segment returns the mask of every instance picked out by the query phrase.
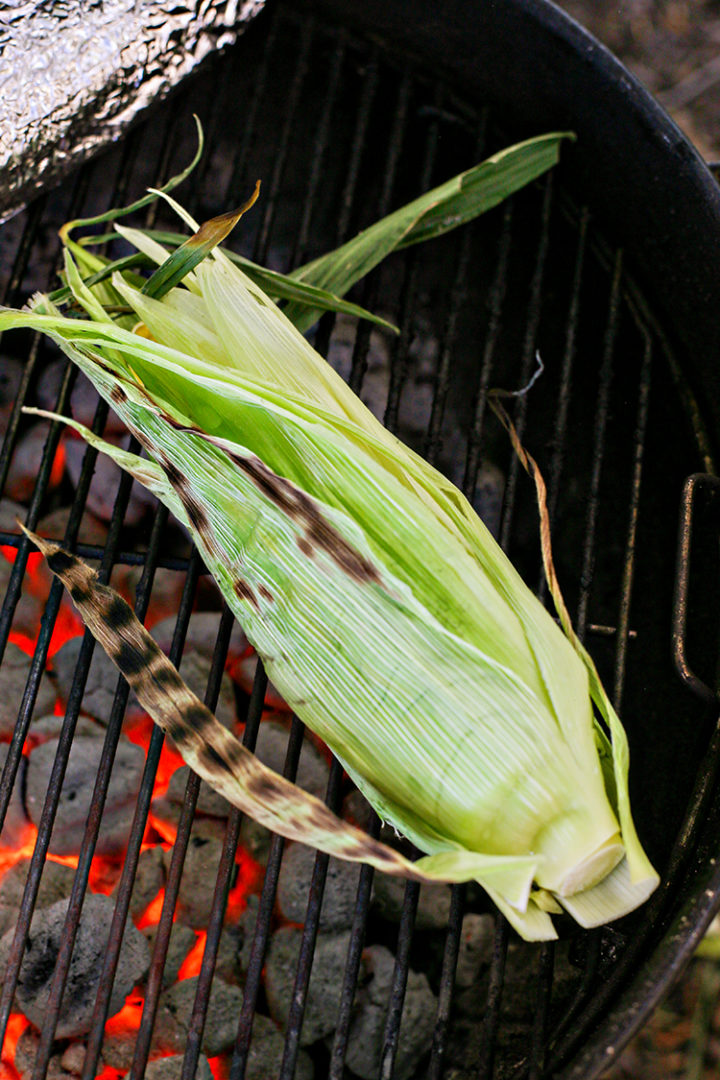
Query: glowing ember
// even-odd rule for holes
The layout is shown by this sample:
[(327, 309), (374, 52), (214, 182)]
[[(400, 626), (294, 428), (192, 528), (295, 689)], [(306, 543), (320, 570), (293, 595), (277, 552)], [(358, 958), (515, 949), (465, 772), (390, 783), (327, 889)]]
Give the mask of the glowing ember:
[(14, 1066), (15, 1054), (18, 1040), (29, 1024), (26, 1018), (20, 1013), (10, 1014), (5, 1039), (2, 1049), (2, 1057), (0, 1065), (0, 1080), (16, 1080), (18, 1074)]
[(207, 931), (196, 931), (196, 941), (194, 946), (190, 950), (180, 968), (177, 977), (178, 981), (190, 978), (199, 974), (201, 967), (204, 952), (207, 939)]
[(160, 919), (165, 896), (165, 891), (163, 887), (147, 907), (135, 921), (137, 928), (141, 930), (158, 924)]

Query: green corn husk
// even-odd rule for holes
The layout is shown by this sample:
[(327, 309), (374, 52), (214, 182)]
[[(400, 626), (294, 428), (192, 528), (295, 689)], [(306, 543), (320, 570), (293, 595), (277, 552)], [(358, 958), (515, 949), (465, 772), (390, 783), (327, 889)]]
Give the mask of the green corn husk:
[[(163, 269), (142, 288), (122, 272), (90, 287), (67, 251), (66, 284), (89, 318), (64, 318), (47, 298), (37, 298), (31, 312), (0, 311), (0, 329), (29, 325), (52, 336), (141, 440), (151, 462), (117, 450), (77, 424), (72, 425), (155, 492), (190, 529), (203, 557), (278, 689), (307, 725), (327, 743), (376, 810), (427, 854), (414, 867), (429, 879), (478, 880), (522, 935), (536, 940), (555, 936), (549, 912), (565, 909), (583, 926), (597, 925), (627, 913), (645, 900), (659, 881), (637, 838), (629, 808), (627, 740), (587, 654), (564, 634), (524, 583), (458, 489), (385, 430), (263, 291), (219, 250), (209, 253), (167, 293), (168, 253), (152, 237), (118, 226), (123, 235)], [(306, 269), (305, 280), (342, 291), (354, 276), (347, 263), (368, 259), (372, 240), (336, 253), (342, 270), (333, 271), (332, 259)], [(406, 217), (404, 232), (391, 220), (392, 247), (407, 241), (410, 221), (451, 225), (431, 199)], [(114, 321), (103, 306), (120, 303), (134, 312)], [(610, 740), (593, 716), (593, 701), (608, 727)]]

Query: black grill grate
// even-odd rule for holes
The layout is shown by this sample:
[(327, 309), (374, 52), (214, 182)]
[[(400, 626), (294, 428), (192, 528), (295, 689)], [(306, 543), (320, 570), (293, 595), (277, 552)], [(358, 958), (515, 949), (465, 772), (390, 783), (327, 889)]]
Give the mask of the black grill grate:
[[(581, 637), (587, 641), (626, 719), (631, 741), (637, 814), (652, 858), (677, 875), (647, 911), (612, 930), (572, 935), (558, 946), (520, 947), (498, 917), (492, 963), (477, 988), (477, 1022), (471, 1031), (454, 1028), (454, 975), (464, 909), (483, 907), (474, 890), (455, 887), (443, 950), (435, 976), (438, 1010), (426, 1076), (523, 1076), (532, 1079), (573, 1067), (573, 1056), (628, 986), (672, 915), (691, 840), (670, 851), (699, 774), (695, 805), (705, 806), (713, 791), (715, 749), (701, 766), (708, 721), (675, 681), (669, 655), (675, 518), (682, 477), (708, 465), (666, 344), (623, 264), (622, 251), (606, 247), (590, 213), (563, 188), (562, 169), (498, 211), (429, 251), (396, 258), (360, 288), (359, 302), (390, 313), (402, 330), (391, 346), (385, 420), (476, 497), (483, 462), (494, 461), (506, 478), (499, 537), (528, 580), (541, 583), (532, 492), (485, 407), (488, 388), (526, 385), (539, 348), (546, 368), (536, 391), (516, 401), (515, 422), (547, 474), (558, 566)], [(0, 296), (11, 306), (52, 281), (59, 253), (53, 232), (62, 221), (135, 197), (176, 170), (192, 153), (192, 111), (201, 115), (207, 138), (205, 161), (181, 199), (202, 220), (244, 199), (258, 175), (264, 180), (262, 206), (238, 241), (243, 253), (283, 269), (320, 252), (407, 198), (500, 147), (514, 134), (496, 127), (490, 103), (474, 104), (363, 40), (282, 9), (257, 21), (240, 44), (124, 141), (8, 224), (0, 235)], [(76, 543), (96, 455), (88, 449), (63, 543), (100, 560), (104, 580), (119, 563), (144, 566), (135, 608), (144, 617), (158, 566), (185, 575), (171, 657), (178, 664), (203, 567), (195, 554), (185, 561), (163, 549), (168, 515), (159, 509), (148, 537), (123, 525), (131, 482), (121, 479), (105, 549)], [(0, 1030), (5, 1031), (94, 645), (86, 637), (76, 671), (0, 1000)], [(119, 680), (33, 1076), (46, 1075), (57, 1017), (128, 694)], [(95, 1076), (118, 953), (163, 740), (154, 730), (110, 931), (83, 1077)], [(177, 896), (200, 784), (190, 777), (173, 853), (130, 1078), (144, 1076)], [(194, 1076), (240, 831), (240, 814), (231, 813), (228, 824), (182, 1075)], [(284, 843), (275, 837), (266, 870), (230, 1077), (245, 1076)], [(341, 1079), (362, 946), (368, 935), (372, 872), (362, 869), (334, 1043), (316, 1062), (334, 1080)], [(408, 884), (395, 945), (396, 957), (380, 1076), (393, 1076), (408, 971), (417, 960), (417, 886)], [(328, 860), (316, 857), (280, 1078), (294, 1075)], [(0, 821), (10, 798), (62, 594), (53, 583), (0, 789)], [(55, 354), (44, 340), (23, 341), (24, 374), (0, 456), (0, 482), (3, 486), (41, 367)], [(0, 619), (0, 654), (5, 650), (28, 561), (28, 543), (11, 529), (0, 537), (18, 551)], [(51, 424), (26, 520), (32, 529), (52, 500), (49, 481), (61, 431)], [(421, 432), (407, 427), (408, 406), (428, 404), (415, 377), (419, 346), (433, 344), (432, 395)], [(371, 359), (371, 329), (362, 324), (355, 334), (348, 382), (360, 391)], [(225, 610), (205, 701), (215, 705), (232, 627)], [(245, 744), (254, 748), (266, 685), (260, 671), (247, 707)], [(290, 736), (284, 775), (295, 777), (304, 728), (296, 718)], [(55, 409), (68, 413), (75, 372), (68, 366)], [(335, 763), (329, 778), (327, 804), (340, 806), (342, 771)], [(513, 1001), (519, 954), (525, 971), (525, 1009)], [(315, 341), (325, 352), (333, 339), (333, 319), (323, 318)], [(143, 223), (164, 223), (167, 210), (156, 204)], [(108, 410), (100, 405), (93, 428), (102, 432)], [(2, 349), (22, 348), (8, 338)]]

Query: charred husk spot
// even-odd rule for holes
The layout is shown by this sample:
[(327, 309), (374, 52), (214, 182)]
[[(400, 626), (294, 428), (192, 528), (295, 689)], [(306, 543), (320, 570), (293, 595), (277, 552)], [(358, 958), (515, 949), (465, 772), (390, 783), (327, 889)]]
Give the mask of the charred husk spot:
[(166, 458), (163, 460), (163, 467), (170, 482), (173, 488), (180, 490), (184, 488), (186, 483), (184, 475), (173, 462)]
[(202, 750), (202, 756), (210, 771), (223, 773), (232, 776), (233, 772), (232, 767), (225, 757), (216, 750), (212, 745), (206, 744)]
[(105, 619), (111, 629), (118, 630), (129, 627), (135, 623), (135, 616), (128, 604), (118, 595), (109, 591), (109, 597), (105, 609)]
[(233, 455), (234, 463), (245, 472), (261, 491), (291, 518), (303, 524), (306, 530), (306, 537), (298, 540), (298, 547), (309, 557), (315, 549), (323, 550), (351, 577), (359, 581), (379, 583), (380, 578), (375, 567), (345, 539), (319, 509), (314, 501), (290, 482), (274, 473), (257, 457), (244, 458)]
[(47, 562), (52, 572), (59, 576), (69, 573), (77, 564), (77, 559), (60, 548), (47, 557)]
[(144, 648), (137, 648), (125, 641), (121, 641), (115, 654), (118, 665), (123, 674), (130, 679), (135, 678), (148, 670), (154, 658), (154, 651), (145, 646)]
[(196, 500), (185, 493), (181, 491), (180, 495), (190, 522), (194, 529), (201, 535), (205, 535), (209, 528), (208, 520), (204, 510)]
[(233, 590), (240, 600), (244, 600), (249, 602), (254, 606), (256, 610), (259, 610), (259, 604), (256, 596), (251, 587), (244, 581), (239, 579), (233, 582)]

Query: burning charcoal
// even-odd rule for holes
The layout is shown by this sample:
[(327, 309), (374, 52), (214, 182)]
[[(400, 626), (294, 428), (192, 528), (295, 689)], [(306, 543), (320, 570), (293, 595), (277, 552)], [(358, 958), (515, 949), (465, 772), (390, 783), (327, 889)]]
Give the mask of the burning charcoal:
[[(422, 884), (420, 888), (416, 919), (416, 929), (446, 929), (449, 916), (451, 891), (449, 886), (442, 884)], [(405, 881), (382, 874), (375, 874), (373, 881), (372, 904), (377, 913), (389, 921), (396, 923), (400, 921), (405, 895)]]
[[(185, 640), (184, 653), (195, 652), (212, 661), (220, 625), (221, 612), (208, 611), (192, 613), (189, 621)], [(155, 624), (151, 631), (153, 637), (167, 655), (169, 654), (177, 621), (176, 616), (170, 616)], [(247, 638), (239, 625), (235, 622), (231, 635), (228, 651), (228, 658), (243, 656), (248, 647)]]
[[(51, 411), (55, 410), (62, 383), (68, 363), (65, 358), (59, 357), (44, 368), (38, 379), (37, 396), (39, 407)], [(90, 382), (83, 375), (78, 375), (71, 396), (71, 409), (73, 417), (79, 422), (91, 428), (100, 399), (99, 395)], [(105, 428), (105, 434), (124, 432), (126, 429), (115, 413), (110, 409)]]
[[(0, 847), (15, 849), (22, 847), (27, 838), (30, 823), (25, 810), (21, 794), (26, 769), (27, 759), (23, 756), (20, 760), (18, 771), (8, 806), (7, 811), (0, 835)], [(0, 776), (2, 774), (8, 754), (8, 745), (0, 742)], [(0, 894), (0, 913), (5, 900), (5, 877)], [(2, 924), (2, 915), (0, 914), (0, 927)], [(4, 931), (2, 927), (0, 934)]]
[[(74, 1076), (81, 1076), (83, 1071), (86, 1054), (86, 1048), (84, 1044), (79, 1042), (73, 1042), (63, 1051), (60, 1061), (62, 1068), (68, 1073)], [(102, 1057), (98, 1061), (97, 1071), (99, 1075), (104, 1070), (104, 1064)]]
[[(50, 844), (52, 854), (75, 854), (79, 852), (103, 747), (103, 740), (94, 737), (78, 736), (72, 744)], [(98, 854), (115, 854), (124, 850), (128, 839), (145, 761), (144, 750), (121, 736), (117, 749), (96, 849)], [(51, 740), (36, 748), (30, 755), (26, 783), (26, 808), (32, 821), (39, 824), (51, 772), (58, 745), (58, 740)]]
[[(7, 496), (21, 503), (28, 503), (35, 489), (42, 459), (49, 432), (48, 424), (44, 422), (31, 426), (18, 440), (10, 465), (4, 491)], [(54, 464), (50, 476), (50, 486), (55, 487), (59, 484), (64, 470), (63, 459), (64, 451), (61, 445), (56, 454)]]
[(224, 926), (220, 939), (215, 969), (216, 974), (229, 983), (243, 984), (248, 965), (259, 908), (259, 898), (251, 894), (247, 899), (247, 906), (236, 923)]
[[(363, 958), (369, 981), (362, 983), (356, 998), (356, 1006), (350, 1029), (346, 1059), (347, 1068), (364, 1080), (374, 1080), (379, 1074), (384, 1043), (384, 1035), (393, 977), (394, 959), (389, 950), (379, 944), (364, 949)], [(399, 1036), (399, 1043), (393, 1076), (400, 1080), (406, 1080), (415, 1073), (422, 1059), (429, 1050), (432, 1039), (437, 1003), (425, 975), (409, 971)]]
[[(308, 1045), (332, 1033), (335, 1026), (348, 950), (351, 935), (349, 931), (338, 934), (318, 936), (313, 961), (300, 1040), (302, 1045)], [(289, 1017), (301, 941), (302, 931), (294, 927), (286, 926), (277, 930), (272, 937), (266, 962), (265, 989), (271, 1015), (284, 1029)]]
[[(30, 859), (26, 858), (19, 861), (4, 873), (0, 890), (0, 937), (10, 928), (15, 926), (30, 866)], [(49, 907), (58, 901), (70, 897), (76, 869), (49, 860), (44, 863), (35, 907), (36, 911)]]
[(132, 918), (137, 918), (143, 913), (165, 885), (166, 878), (163, 857), (163, 850), (159, 845), (144, 850), (139, 857), (130, 899), (129, 911)]
[[(211, 911), (217, 873), (223, 846), (223, 839), (199, 835), (195, 825), (188, 846), (178, 896), (176, 912), (178, 921), (195, 929), (205, 928)], [(165, 864), (169, 867), (173, 849), (165, 853)]]
[[(95, 647), (82, 701), (82, 710), (104, 725), (108, 724), (119, 675), (118, 670), (100, 647)], [(82, 643), (82, 637), (76, 637), (69, 640), (58, 650), (53, 659), (53, 666), (61, 698), (66, 703), (70, 692)], [(128, 714), (132, 709), (128, 705)]]
[[(109, 522), (112, 516), (122, 474), (120, 469), (106, 454), (100, 454), (97, 458), (87, 497), (86, 506), (99, 520)], [(141, 485), (134, 481), (123, 519), (126, 526), (137, 526), (151, 509), (157, 505), (157, 499)], [(74, 487), (78, 485), (87, 448), (83, 440), (70, 438), (65, 441), (66, 467)], [(127, 449), (130, 440), (128, 435), (121, 436), (111, 435), (109, 440)]]
[[(189, 927), (177, 922), (173, 922), (168, 943), (168, 948), (162, 976), (162, 985), (164, 989), (169, 987), (177, 980), (179, 971), (188, 954), (195, 944), (197, 939), (195, 932)], [(144, 932), (152, 955), (157, 934), (158, 925), (145, 928)]]
[[(247, 695), (251, 694), (258, 660), (254, 653), (243, 658), (231, 667), (232, 677)], [(267, 708), (289, 712), (290, 708), (272, 683), (268, 681), (264, 702)]]
[[(12, 737), (31, 666), (31, 658), (10, 641), (6, 647), (2, 665), (0, 669), (0, 738), (8, 739)], [(56, 699), (56, 692), (53, 681), (44, 673), (40, 679), (34, 711), (34, 715), (41, 717), (53, 710)]]
[[(159, 1058), (147, 1064), (143, 1075), (144, 1080), (180, 1080), (184, 1058), (184, 1054), (180, 1054)], [(213, 1080), (213, 1075), (208, 1060), (204, 1055), (200, 1054), (194, 1080)]]
[[(197, 976), (178, 982), (160, 995), (154, 1035), (156, 1047), (166, 1050), (173, 1050), (178, 1053), (184, 1052), (197, 986)], [(209, 1057), (213, 1057), (228, 1049), (234, 1044), (239, 1013), (242, 1007), (243, 993), (239, 988), (230, 986), (217, 978), (213, 980), (202, 1043), (202, 1050)]]
[[(279, 1076), (284, 1050), (285, 1038), (270, 1018), (256, 1014), (253, 1021), (252, 1035), (245, 1074), (245, 1080), (266, 1080), (269, 1076)], [(311, 1059), (305, 1051), (299, 1050), (293, 1080), (313, 1080), (315, 1070)]]
[[(14, 1064), (21, 1080), (31, 1080), (41, 1036), (32, 1028), (28, 1026), (18, 1040), (15, 1053)], [(52, 1055), (49, 1061), (47, 1071), (44, 1075), (47, 1080), (69, 1080), (75, 1075), (62, 1066), (62, 1053), (59, 1051)]]
[(490, 963), (492, 955), (495, 921), (491, 915), (468, 913), (463, 918), (455, 980), (456, 986), (466, 988), (477, 984), (481, 970)]
[[(320, 933), (349, 929), (352, 925), (357, 891), (361, 869), (359, 865), (336, 859), (329, 860), (319, 924)], [(301, 923), (305, 921), (310, 883), (315, 863), (316, 851), (302, 844), (292, 843), (285, 852), (278, 881), (277, 898), (280, 911), (287, 921)]]
[[(82, 1035), (90, 1029), (95, 999), (101, 974), (108, 929), (114, 909), (113, 901), (104, 895), (88, 894), (84, 902), (57, 1029), (57, 1038), (67, 1038)], [(47, 1005), (55, 962), (62, 937), (69, 899), (64, 899), (34, 914), (21, 967), (16, 995), (17, 1006), (38, 1029), (42, 1026)], [(149, 950), (143, 935), (129, 922), (124, 934), (115, 981), (110, 1002), (110, 1016), (120, 1010), (128, 993), (143, 977), (149, 966)], [(3, 968), (14, 932), (11, 928), (0, 941)]]

